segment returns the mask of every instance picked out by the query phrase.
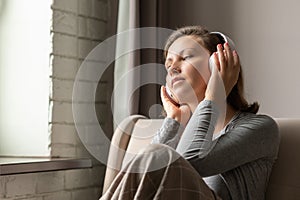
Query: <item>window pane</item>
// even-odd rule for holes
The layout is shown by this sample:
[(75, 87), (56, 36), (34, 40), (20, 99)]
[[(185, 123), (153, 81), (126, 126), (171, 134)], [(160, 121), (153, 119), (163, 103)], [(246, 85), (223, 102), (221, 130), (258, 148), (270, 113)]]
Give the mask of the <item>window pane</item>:
[(0, 12), (0, 96), (0, 155), (49, 155), (48, 148), (48, 113), (49, 91), (49, 63), (50, 41), (50, 23), (51, 11), (50, 7), (51, 1), (42, 0), (6, 0)]

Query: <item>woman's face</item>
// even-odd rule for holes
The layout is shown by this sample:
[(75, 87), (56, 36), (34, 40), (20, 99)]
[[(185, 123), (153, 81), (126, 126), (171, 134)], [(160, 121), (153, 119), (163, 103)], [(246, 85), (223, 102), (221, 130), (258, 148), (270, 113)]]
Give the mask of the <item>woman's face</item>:
[(168, 50), (165, 65), (168, 73), (167, 74), (166, 81), (168, 86), (179, 101), (181, 103), (188, 103), (197, 101), (197, 103), (204, 98), (206, 88), (210, 73), (208, 65), (210, 55), (209, 51), (199, 44), (195, 38), (195, 36), (183, 36), (174, 41)]

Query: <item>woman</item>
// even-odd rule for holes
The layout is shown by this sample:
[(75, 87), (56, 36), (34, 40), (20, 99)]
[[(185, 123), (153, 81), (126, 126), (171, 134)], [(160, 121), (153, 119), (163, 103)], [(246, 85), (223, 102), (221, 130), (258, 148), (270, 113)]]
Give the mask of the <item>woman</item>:
[[(250, 199), (257, 200), (264, 199), (265, 192), (273, 164), (277, 156), (279, 141), (279, 135), (277, 126), (273, 119), (265, 115), (257, 115), (258, 103), (248, 104), (243, 95), (243, 81), (238, 53), (218, 34), (208, 32), (205, 28), (198, 26), (191, 26), (179, 29), (170, 36), (165, 47), (167, 78), (167, 85), (173, 97), (169, 96), (164, 85), (161, 90), (161, 96), (166, 115), (163, 125), (154, 138), (151, 145), (144, 150), (144, 154), (139, 154), (118, 175), (106, 194), (101, 198), (108, 199), (233, 199)], [(132, 173), (132, 170), (137, 168), (142, 169), (137, 173)], [(214, 61), (212, 65), (208, 64), (210, 59)]]

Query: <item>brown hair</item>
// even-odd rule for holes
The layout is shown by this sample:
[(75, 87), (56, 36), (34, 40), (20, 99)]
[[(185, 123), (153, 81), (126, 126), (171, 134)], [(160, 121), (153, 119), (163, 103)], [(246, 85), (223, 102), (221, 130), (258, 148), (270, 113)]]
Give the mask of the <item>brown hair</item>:
[[(164, 55), (166, 57), (169, 48), (175, 40), (183, 36), (194, 36), (198, 39), (199, 38), (198, 42), (206, 48), (210, 53), (211, 54), (217, 51), (217, 45), (221, 43), (222, 44), (225, 42), (215, 34), (211, 34), (207, 29), (201, 26), (187, 26), (179, 29), (178, 29), (171, 34), (166, 42)], [(247, 102), (244, 96), (244, 85), (243, 80), (242, 69), (241, 69), (239, 74), (238, 81), (229, 94), (227, 98), (227, 103), (233, 107), (233, 108), (238, 110), (241, 111), (253, 113), (257, 113), (259, 106), (257, 102), (250, 104)]]

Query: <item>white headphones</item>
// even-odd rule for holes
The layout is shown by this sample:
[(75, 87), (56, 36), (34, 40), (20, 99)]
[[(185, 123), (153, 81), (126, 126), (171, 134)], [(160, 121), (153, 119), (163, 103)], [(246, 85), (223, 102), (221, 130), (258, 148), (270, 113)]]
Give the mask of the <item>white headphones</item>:
[[(221, 43), (226, 43), (226, 41), (229, 45), (231, 49), (232, 50), (236, 50), (235, 44), (234, 43), (229, 37), (224, 34), (220, 32), (210, 32), (210, 34), (214, 34), (223, 42)], [(212, 69), (212, 65), (214, 65), (214, 60), (212, 56), (211, 56), (209, 60), (209, 65), (211, 72), (213, 68)]]
[(234, 50), (236, 49), (235, 46), (234, 42), (226, 35), (220, 32), (210, 32), (210, 34), (214, 34), (224, 43), (226, 43), (227, 42), (233, 51)]

